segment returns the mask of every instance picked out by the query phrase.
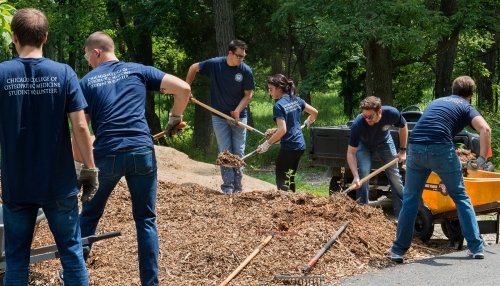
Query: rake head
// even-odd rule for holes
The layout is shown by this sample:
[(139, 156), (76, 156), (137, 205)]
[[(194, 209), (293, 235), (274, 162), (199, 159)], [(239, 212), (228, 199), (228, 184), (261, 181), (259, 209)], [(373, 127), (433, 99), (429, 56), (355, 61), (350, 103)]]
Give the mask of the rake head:
[(324, 277), (316, 275), (305, 275), (301, 276), (297, 275), (276, 275), (273, 280), (277, 282), (281, 282), (285, 285), (290, 285), (311, 286), (322, 286), (324, 281)]

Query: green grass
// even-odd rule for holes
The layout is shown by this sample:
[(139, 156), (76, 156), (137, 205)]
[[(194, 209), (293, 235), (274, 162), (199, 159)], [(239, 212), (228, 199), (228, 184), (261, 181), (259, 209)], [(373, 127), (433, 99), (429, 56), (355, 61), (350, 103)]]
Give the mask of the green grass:
[[(325, 167), (315, 167), (299, 166), (296, 176), (295, 180), (296, 188), (297, 192), (302, 192), (312, 194), (318, 196), (328, 196), (329, 180), (321, 176), (318, 179), (318, 174), (325, 174)], [(274, 169), (266, 168), (268, 169), (253, 169), (250, 167), (245, 170), (245, 173), (251, 176), (270, 183), (275, 185), (275, 176)]]

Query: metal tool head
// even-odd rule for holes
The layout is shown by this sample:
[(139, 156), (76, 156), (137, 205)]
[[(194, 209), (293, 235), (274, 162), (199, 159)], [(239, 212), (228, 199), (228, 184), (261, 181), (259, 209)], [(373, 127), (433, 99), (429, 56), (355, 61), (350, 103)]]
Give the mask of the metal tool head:
[(218, 157), (216, 161), (216, 165), (218, 165), (233, 168), (240, 168), (246, 166), (245, 159), (257, 153), (257, 150), (255, 150), (241, 158), (238, 156), (229, 152), (227, 149), (226, 151), (219, 153)]
[(301, 276), (292, 274), (285, 274), (281, 275), (275, 275), (273, 281), (282, 283), (285, 285), (291, 285), (312, 286), (322, 286), (324, 282), (324, 277), (317, 275), (305, 275)]

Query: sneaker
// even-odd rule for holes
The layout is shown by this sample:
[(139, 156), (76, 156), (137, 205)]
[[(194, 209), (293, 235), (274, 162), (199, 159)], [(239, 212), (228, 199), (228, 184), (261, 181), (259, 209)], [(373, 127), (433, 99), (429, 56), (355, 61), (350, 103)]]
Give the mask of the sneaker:
[(472, 253), (469, 249), (467, 252), (467, 255), (474, 259), (484, 259), (484, 252), (482, 250), (478, 252), (474, 253)]
[(59, 269), (57, 272), (58, 279), (60, 284), (58, 285), (63, 286), (64, 286), (63, 271), (63, 269)]
[(389, 249), (385, 254), (387, 258), (394, 262), (399, 263), (403, 263), (404, 258), (403, 255), (400, 255), (393, 252), (392, 249)]

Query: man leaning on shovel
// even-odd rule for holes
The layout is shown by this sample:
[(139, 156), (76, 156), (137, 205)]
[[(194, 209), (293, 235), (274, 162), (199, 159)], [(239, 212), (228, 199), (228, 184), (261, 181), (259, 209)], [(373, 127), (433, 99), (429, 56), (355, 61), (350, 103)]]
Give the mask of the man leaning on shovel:
[[(353, 176), (353, 180), (352, 184), (358, 188), (356, 192), (356, 197), (360, 204), (368, 204), (368, 188), (369, 182), (361, 183), (359, 179), (369, 175), (371, 168), (372, 159), (376, 154), (384, 165), (398, 157), (400, 163), (406, 159), (406, 151), (408, 132), (406, 121), (399, 111), (395, 108), (390, 106), (382, 106), (380, 98), (374, 96), (370, 96), (361, 101), (360, 107), (363, 112), (358, 115), (351, 126), (351, 129), (347, 154), (347, 161)], [(397, 218), (402, 205), (403, 187), (401, 176), (397, 164), (393, 164), (385, 170), (390, 183), (395, 217)], [(389, 130), (391, 126), (399, 127), (399, 154), (397, 151)]]

